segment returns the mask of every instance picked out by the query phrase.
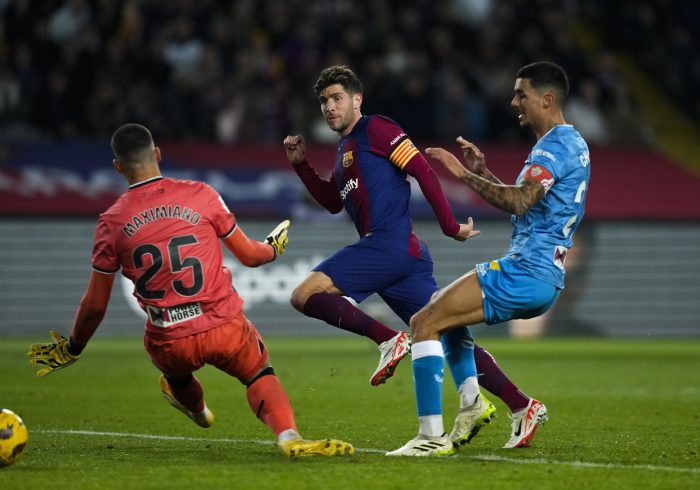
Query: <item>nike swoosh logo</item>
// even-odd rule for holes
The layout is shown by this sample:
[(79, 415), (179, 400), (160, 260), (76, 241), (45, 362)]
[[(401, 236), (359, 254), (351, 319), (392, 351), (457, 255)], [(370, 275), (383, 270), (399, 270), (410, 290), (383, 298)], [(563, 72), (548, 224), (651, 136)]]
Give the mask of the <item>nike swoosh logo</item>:
[(519, 436), (521, 432), (522, 423), (520, 421), (517, 430), (513, 432), (515, 436)]

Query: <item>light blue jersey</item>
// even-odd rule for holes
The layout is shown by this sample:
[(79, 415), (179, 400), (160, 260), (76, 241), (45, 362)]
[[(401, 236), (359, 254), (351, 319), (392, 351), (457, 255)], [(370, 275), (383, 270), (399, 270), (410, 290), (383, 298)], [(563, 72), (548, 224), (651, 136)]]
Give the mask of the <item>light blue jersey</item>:
[[(531, 178), (546, 176), (548, 178), (540, 179), (546, 190), (546, 195), (523, 216), (512, 216), (513, 231), (511, 245), (506, 255), (511, 257), (520, 267), (528, 271), (531, 275), (560, 289), (564, 287), (564, 264), (567, 251), (573, 244), (572, 240), (573, 234), (583, 217), (590, 175), (589, 151), (585, 141), (572, 125), (556, 125), (536, 143), (528, 157), (516, 182), (517, 186), (526, 174)], [(550, 175), (538, 169), (530, 168), (534, 165), (543, 167)]]

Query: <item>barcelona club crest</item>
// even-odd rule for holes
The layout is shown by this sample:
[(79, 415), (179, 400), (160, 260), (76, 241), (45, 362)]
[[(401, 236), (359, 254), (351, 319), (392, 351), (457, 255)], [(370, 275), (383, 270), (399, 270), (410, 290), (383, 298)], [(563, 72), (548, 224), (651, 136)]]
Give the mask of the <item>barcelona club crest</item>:
[(342, 163), (343, 167), (349, 167), (353, 162), (353, 158), (352, 151), (348, 151), (343, 154), (343, 158)]

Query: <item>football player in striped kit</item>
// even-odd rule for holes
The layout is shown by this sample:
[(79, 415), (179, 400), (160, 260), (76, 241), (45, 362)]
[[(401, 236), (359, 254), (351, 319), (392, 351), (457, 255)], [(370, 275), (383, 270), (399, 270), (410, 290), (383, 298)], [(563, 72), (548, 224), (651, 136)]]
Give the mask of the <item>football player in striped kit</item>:
[[(406, 179), (408, 175), (414, 177), (432, 208), (444, 234), (459, 241), (464, 241), (478, 234), (470, 217), (463, 225), (455, 220), (435, 173), (408, 136), (396, 122), (384, 116), (360, 114), (363, 95), (362, 84), (354, 72), (346, 66), (333, 66), (322, 70), (315, 87), (322, 113), (331, 129), (340, 135), (334, 170), (328, 180), (321, 178), (306, 158), (306, 145), (302, 135), (286, 136), (284, 144), (289, 161), (315, 200), (333, 214), (345, 209), (353, 221), (359, 236), (358, 241), (341, 249), (316, 266), (294, 291), (291, 298), (292, 305), (305, 315), (322, 320), (333, 326), (370, 338), (380, 347), (380, 363), (370, 378), (371, 385), (383, 384), (393, 373), (400, 360), (410, 352), (409, 334), (390, 328), (367, 315), (342, 296), (348, 296), (358, 303), (376, 292), (408, 326), (411, 316), (426, 304), (438, 289), (433, 273), (433, 263), (428, 248), (413, 230), (409, 208), (410, 186)], [(470, 330), (463, 326), (442, 336), (446, 360), (460, 395), (460, 411), (451, 434), (445, 436), (451, 450), (453, 441), (457, 446), (467, 442), (495, 416), (495, 406), (480, 393), (479, 383), (501, 398), (514, 412), (526, 406), (531, 398), (523, 393), (506, 376), (489, 353), (474, 343)]]

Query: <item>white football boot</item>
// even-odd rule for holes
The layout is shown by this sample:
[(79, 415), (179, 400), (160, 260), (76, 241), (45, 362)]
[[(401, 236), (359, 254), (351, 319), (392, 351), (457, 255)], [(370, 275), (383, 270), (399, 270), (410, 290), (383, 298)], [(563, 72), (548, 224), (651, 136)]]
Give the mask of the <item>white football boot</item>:
[(512, 434), (510, 439), (504, 446), (504, 448), (514, 448), (529, 447), (539, 425), (544, 423), (549, 419), (546, 406), (536, 399), (531, 398), (527, 406), (521, 410), (512, 414)]
[(386, 453), (386, 456), (411, 456), (416, 457), (439, 456), (448, 456), (455, 453), (454, 447), (447, 434), (443, 432), (443, 436), (433, 437), (420, 434), (400, 448), (396, 450)]
[(378, 367), (371, 377), (370, 382), (372, 386), (377, 386), (384, 383), (393, 375), (398, 364), (403, 358), (410, 353), (410, 335), (405, 332), (401, 332), (391, 339), (381, 343), (378, 347), (380, 351), (380, 361)]
[(475, 403), (468, 407), (460, 409), (455, 421), (453, 429), (450, 435), (450, 439), (455, 446), (458, 447), (470, 442), (485, 425), (490, 424), (496, 416), (496, 407), (480, 392)]

